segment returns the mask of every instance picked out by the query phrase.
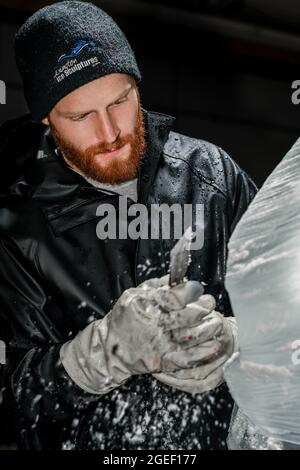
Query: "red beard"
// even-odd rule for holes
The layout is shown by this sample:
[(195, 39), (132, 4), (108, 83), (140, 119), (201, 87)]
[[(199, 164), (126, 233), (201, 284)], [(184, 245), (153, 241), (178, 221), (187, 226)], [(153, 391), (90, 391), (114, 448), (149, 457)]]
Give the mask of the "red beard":
[[(63, 138), (51, 122), (49, 124), (54, 141), (66, 160), (74, 170), (76, 170), (84, 176), (99, 182), (111, 184), (116, 184), (136, 178), (142, 161), (145, 145), (145, 135), (144, 118), (141, 106), (139, 108), (135, 128), (132, 134), (118, 138), (113, 144), (102, 144), (91, 146), (84, 150), (77, 148), (70, 142)], [(124, 162), (124, 159), (112, 156), (106, 157), (101, 161), (101, 156), (94, 158), (100, 153), (107, 152), (121, 148), (126, 144), (130, 144), (130, 151), (129, 156)]]

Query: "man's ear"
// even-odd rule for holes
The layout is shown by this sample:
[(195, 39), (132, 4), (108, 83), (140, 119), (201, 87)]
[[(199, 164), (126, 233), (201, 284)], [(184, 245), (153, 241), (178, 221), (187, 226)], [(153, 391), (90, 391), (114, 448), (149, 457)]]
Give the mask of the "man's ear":
[(44, 124), (48, 126), (49, 126), (49, 121), (48, 117), (47, 117), (43, 119), (42, 122)]

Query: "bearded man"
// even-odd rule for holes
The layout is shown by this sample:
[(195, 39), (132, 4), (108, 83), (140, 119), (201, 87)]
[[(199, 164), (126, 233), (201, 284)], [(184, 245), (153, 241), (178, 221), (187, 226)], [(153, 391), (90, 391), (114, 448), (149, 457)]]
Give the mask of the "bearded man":
[[(62, 1), (41, 9), (29, 18), (16, 35), (15, 50), (30, 114), (4, 124), (0, 131), (1, 159), (6, 168), (0, 205), (0, 287), (1, 340), (5, 340), (7, 360), (1, 371), (4, 389), (4, 406), (11, 406), (17, 423), (18, 442), (20, 449), (224, 449), (232, 402), (223, 379), (222, 366), (236, 348), (236, 328), (224, 284), (227, 244), (231, 233), (256, 191), (254, 183), (223, 150), (212, 144), (171, 131), (174, 117), (142, 109), (138, 87), (141, 77), (134, 54), (126, 38), (112, 18), (95, 5), (78, 1)], [(121, 197), (126, 198), (131, 221), (135, 203), (148, 209), (153, 205), (204, 207), (203, 245), (192, 251), (186, 279), (169, 287), (170, 251), (179, 237), (113, 236), (99, 237), (100, 208), (114, 207), (118, 225), (125, 221), (118, 204)], [(155, 224), (150, 216), (147, 225)]]

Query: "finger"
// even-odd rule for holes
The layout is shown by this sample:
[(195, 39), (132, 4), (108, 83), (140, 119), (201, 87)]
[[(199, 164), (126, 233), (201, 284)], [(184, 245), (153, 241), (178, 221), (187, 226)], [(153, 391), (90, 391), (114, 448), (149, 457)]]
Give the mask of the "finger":
[(227, 360), (228, 359), (226, 355), (219, 355), (215, 359), (198, 366), (186, 369), (179, 369), (167, 372), (166, 374), (170, 377), (180, 380), (187, 380), (191, 379), (196, 380), (202, 380), (204, 379), (216, 370), (219, 369), (222, 371), (224, 365)]
[(223, 323), (221, 317), (211, 314), (205, 317), (201, 323), (194, 327), (186, 328), (180, 328), (176, 330), (171, 330), (172, 336), (172, 340), (181, 344), (186, 344), (193, 345), (205, 342), (221, 334), (223, 330)]
[(206, 361), (211, 360), (217, 356), (220, 349), (220, 343), (216, 340), (211, 340), (196, 346), (188, 349), (184, 349), (181, 347), (173, 351), (166, 353), (163, 357), (163, 369), (175, 370), (179, 368), (185, 369), (201, 365)]
[(204, 377), (185, 379), (180, 379), (170, 376), (169, 373), (163, 373), (153, 374), (154, 377), (161, 382), (167, 385), (175, 388), (192, 394), (201, 393), (207, 392), (214, 389), (220, 385), (224, 381), (222, 368), (218, 368)]
[(212, 295), (208, 294), (202, 294), (195, 302), (195, 303), (211, 312), (211, 311), (215, 310), (216, 306), (216, 302), (214, 297)]
[(170, 285), (169, 284), (169, 274), (166, 275), (159, 278), (155, 278), (149, 279), (141, 283), (138, 287), (141, 288), (145, 289), (152, 288), (157, 288)]
[(172, 287), (168, 290), (162, 295), (161, 304), (162, 309), (166, 311), (178, 310), (184, 308), (187, 304), (192, 302), (198, 299), (202, 295), (204, 290), (202, 285), (197, 281), (188, 281)]
[[(197, 325), (202, 322), (203, 319), (211, 313), (211, 310), (206, 308), (200, 302), (196, 301), (187, 305), (186, 307), (180, 310), (176, 310), (168, 312), (161, 312), (159, 319), (159, 325), (166, 331), (182, 328), (192, 327)], [(213, 304), (211, 302), (210, 306)]]

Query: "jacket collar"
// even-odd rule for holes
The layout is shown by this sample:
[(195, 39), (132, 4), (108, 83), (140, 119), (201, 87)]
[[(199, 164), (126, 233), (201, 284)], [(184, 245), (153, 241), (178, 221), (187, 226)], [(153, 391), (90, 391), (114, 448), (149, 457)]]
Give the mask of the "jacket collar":
[[(77, 173), (70, 169), (62, 157), (55, 152), (55, 146), (48, 128), (43, 133), (37, 159), (28, 177), (28, 181), (32, 192), (32, 197), (46, 201), (51, 205), (56, 205), (63, 202), (64, 206), (68, 205), (68, 199), (72, 205), (74, 202), (74, 195), (80, 193), (81, 197), (89, 200), (92, 196), (99, 197), (99, 193), (103, 192), (90, 184), (87, 180)], [(158, 163), (170, 130), (175, 118), (170, 116), (154, 112), (143, 110), (144, 114), (146, 137), (146, 147), (138, 177), (138, 202), (143, 203), (147, 200), (148, 193), (156, 174)]]
[[(33, 166), (27, 174), (26, 184), (33, 199), (37, 199), (42, 202), (43, 211), (56, 234), (58, 235), (66, 230), (96, 217), (96, 210), (100, 200), (104, 200), (111, 196), (93, 186), (83, 177), (69, 168), (64, 159), (55, 152), (55, 145), (48, 128), (43, 130), (38, 155)], [(144, 114), (146, 138), (146, 147), (138, 177), (138, 202), (144, 204), (147, 200), (149, 191), (156, 175), (159, 160), (168, 137), (170, 130), (175, 118), (164, 114), (142, 110)]]
[(138, 181), (138, 203), (145, 203), (147, 199), (150, 189), (155, 178), (159, 160), (168, 137), (171, 128), (175, 120), (175, 118), (171, 116), (159, 113), (145, 111), (146, 147), (142, 165), (140, 171)]

